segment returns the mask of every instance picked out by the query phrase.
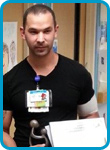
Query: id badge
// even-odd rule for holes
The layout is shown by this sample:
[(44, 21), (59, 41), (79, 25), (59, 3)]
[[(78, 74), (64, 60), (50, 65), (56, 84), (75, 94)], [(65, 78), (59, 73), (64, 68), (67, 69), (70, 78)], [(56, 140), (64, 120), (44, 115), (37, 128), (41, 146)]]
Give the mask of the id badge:
[(49, 107), (53, 106), (52, 105), (52, 91), (50, 90), (46, 90), (40, 89), (38, 90), (34, 90), (26, 92), (26, 105), (28, 109), (28, 112), (49, 112)]

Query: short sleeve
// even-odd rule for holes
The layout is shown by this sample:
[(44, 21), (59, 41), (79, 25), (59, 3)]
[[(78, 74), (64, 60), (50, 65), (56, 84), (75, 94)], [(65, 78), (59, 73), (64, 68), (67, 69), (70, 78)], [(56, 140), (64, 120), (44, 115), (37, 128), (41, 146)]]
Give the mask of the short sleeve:
[(83, 83), (83, 87), (82, 85), (81, 92), (79, 102), (78, 104), (80, 105), (83, 104), (88, 103), (86, 102), (90, 101), (94, 94), (94, 91), (92, 85), (92, 79), (91, 74), (87, 71), (86, 71), (83, 78), (82, 77)]
[(3, 110), (12, 110), (10, 100), (10, 95), (9, 92), (10, 94), (9, 90), (9, 86), (10, 88), (7, 75), (4, 75), (3, 78)]

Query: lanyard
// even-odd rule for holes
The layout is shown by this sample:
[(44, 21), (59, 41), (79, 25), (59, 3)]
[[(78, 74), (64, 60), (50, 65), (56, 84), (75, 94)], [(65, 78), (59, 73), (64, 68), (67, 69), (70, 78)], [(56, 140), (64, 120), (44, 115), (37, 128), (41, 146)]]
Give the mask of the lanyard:
[(36, 75), (34, 79), (36, 83), (36, 90), (39, 90), (39, 86), (40, 76), (38, 75)]

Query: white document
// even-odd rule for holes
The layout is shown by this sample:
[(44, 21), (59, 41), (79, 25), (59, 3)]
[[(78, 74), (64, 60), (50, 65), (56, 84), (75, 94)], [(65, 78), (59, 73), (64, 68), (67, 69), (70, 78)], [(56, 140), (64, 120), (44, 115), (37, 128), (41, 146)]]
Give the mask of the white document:
[(105, 145), (107, 140), (107, 132), (104, 120), (103, 118), (97, 118), (93, 119), (88, 119), (76, 120), (64, 121), (54, 122), (50, 122), (50, 130), (53, 147), (101, 147)]

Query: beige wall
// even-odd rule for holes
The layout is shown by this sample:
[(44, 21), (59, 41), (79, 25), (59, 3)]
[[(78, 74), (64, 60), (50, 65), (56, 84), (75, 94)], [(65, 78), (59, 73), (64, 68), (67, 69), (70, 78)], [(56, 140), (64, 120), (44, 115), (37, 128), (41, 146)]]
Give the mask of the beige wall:
[(22, 24), (22, 17), (24, 9), (24, 4), (22, 3), (9, 3), (5, 5), (3, 11), (3, 21), (10, 22), (18, 22), (17, 33), (17, 57), (18, 55), (17, 59), (19, 63), (23, 58), (23, 42), (20, 35), (19, 29)]
[(94, 81), (94, 65), (95, 61), (94, 63), (95, 57), (95, 44), (96, 40), (95, 42), (96, 30), (96, 10), (97, 4), (95, 3), (87, 3), (86, 6), (86, 27), (85, 42), (85, 66), (87, 70), (91, 73), (91, 74)]
[(58, 38), (58, 52), (68, 57), (73, 59), (74, 53), (73, 55), (74, 45), (74, 20), (75, 8), (75, 4), (73, 3), (56, 3), (53, 5), (53, 9), (55, 12), (56, 16), (59, 27)]

